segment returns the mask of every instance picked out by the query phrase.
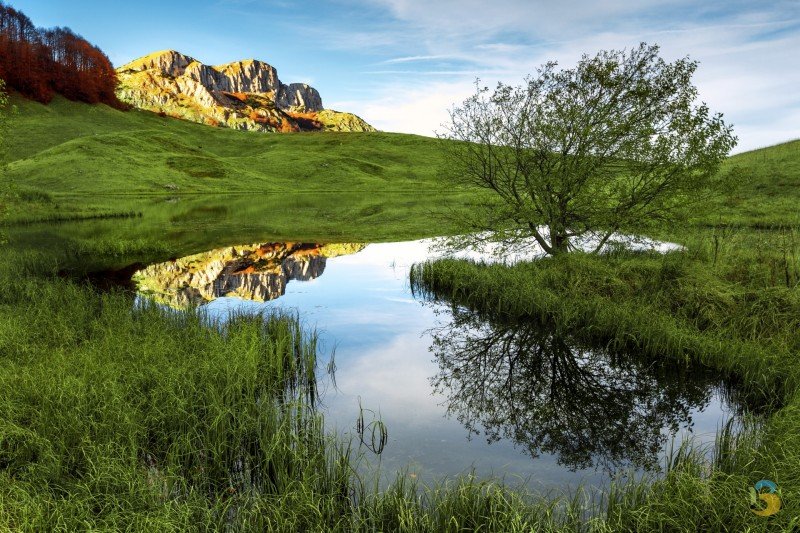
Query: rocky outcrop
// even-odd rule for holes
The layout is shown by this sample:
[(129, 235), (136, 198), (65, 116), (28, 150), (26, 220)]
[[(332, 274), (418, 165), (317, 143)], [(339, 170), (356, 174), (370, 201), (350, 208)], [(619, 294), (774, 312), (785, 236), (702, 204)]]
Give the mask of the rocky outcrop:
[(218, 66), (209, 66), (176, 51), (170, 50), (145, 56), (117, 69), (120, 85), (117, 93), (121, 100), (138, 108), (156, 112), (182, 119), (213, 125), (247, 130), (284, 132), (318, 130), (341, 131), (376, 131), (356, 115), (324, 109), (320, 93), (310, 85), (299, 83), (285, 84), (280, 80), (276, 69), (267, 63), (255, 60), (245, 60)]
[(160, 302), (178, 308), (201, 305), (220, 297), (232, 297), (261, 302), (276, 299), (284, 294), (289, 280), (306, 281), (317, 278), (324, 272), (327, 258), (356, 253), (364, 248), (364, 244), (331, 244), (327, 245), (294, 243), (263, 243), (222, 248), (163, 263), (152, 265), (135, 273), (132, 278), (140, 293), (147, 295)]
[(307, 111), (314, 112), (323, 110), (321, 97), (317, 90), (305, 84), (299, 83), (293, 83), (289, 85), (281, 84), (278, 95), (276, 99), (276, 104), (278, 108), (293, 111), (303, 112)]

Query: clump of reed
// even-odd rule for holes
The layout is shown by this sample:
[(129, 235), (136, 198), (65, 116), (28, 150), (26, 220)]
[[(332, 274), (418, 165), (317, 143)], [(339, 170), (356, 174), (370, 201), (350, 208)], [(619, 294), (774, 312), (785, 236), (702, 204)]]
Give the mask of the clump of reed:
[(0, 294), (0, 387), (0, 528), (81, 530), (88, 526), (115, 529), (185, 529), (200, 524), (223, 526), (249, 520), (255, 502), (262, 506), (273, 498), (301, 497), (324, 500), (329, 508), (324, 518), (334, 520), (350, 507), (349, 447), (333, 441), (323, 432), (322, 420), (316, 409), (316, 343), (314, 335), (303, 331), (294, 316), (237, 317), (213, 328), (199, 312), (173, 313), (152, 305), (133, 306), (129, 295), (101, 292), (64, 280), (25, 275), (25, 263), (17, 263), (12, 277), (4, 264)]

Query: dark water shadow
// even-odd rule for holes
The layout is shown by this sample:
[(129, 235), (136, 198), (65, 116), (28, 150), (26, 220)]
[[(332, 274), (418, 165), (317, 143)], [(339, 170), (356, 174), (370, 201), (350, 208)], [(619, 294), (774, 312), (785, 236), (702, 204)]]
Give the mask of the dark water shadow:
[(699, 365), (678, 363), (674, 358), (651, 359), (635, 353), (615, 351), (582, 343), (577, 335), (561, 330), (554, 324), (544, 324), (533, 321), (509, 323), (467, 309), (451, 307), (452, 319), (447, 325), (432, 330), (433, 342), (431, 348), (439, 367), (438, 373), (430, 379), (436, 391), (446, 397), (447, 415), (458, 419), (473, 436), (483, 435), (490, 443), (507, 438), (533, 458), (543, 453), (554, 454), (559, 464), (571, 470), (601, 468), (611, 472), (630, 467), (655, 472), (671, 439), (681, 430), (693, 430), (693, 413), (701, 412), (713, 403), (721, 404), (728, 411), (727, 416), (738, 417), (751, 408), (744, 403), (738, 384), (723, 379), (718, 373)]

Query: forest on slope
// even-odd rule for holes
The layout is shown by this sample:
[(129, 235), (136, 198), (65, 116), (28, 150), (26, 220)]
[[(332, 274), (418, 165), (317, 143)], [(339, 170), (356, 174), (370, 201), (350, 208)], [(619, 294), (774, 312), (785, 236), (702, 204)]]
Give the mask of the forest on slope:
[(25, 14), (0, 1), (0, 78), (6, 82), (7, 87), (17, 91), (26, 97), (44, 103), (50, 102), (57, 93), (71, 100), (89, 103), (104, 103), (117, 108), (126, 106), (114, 95), (118, 82), (116, 73), (108, 57), (101, 50), (67, 28), (55, 28), (49, 29), (37, 28)]

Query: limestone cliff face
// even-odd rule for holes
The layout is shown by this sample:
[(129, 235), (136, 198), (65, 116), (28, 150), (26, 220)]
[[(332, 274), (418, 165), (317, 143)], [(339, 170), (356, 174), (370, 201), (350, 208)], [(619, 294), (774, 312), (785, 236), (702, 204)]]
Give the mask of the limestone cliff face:
[(165, 114), (177, 118), (218, 126), (257, 131), (376, 131), (356, 115), (324, 109), (321, 97), (315, 88), (299, 83), (285, 84), (279, 79), (277, 69), (266, 63), (255, 60), (240, 61), (218, 66), (205, 65), (190, 57), (175, 51), (169, 50), (145, 56), (117, 69), (120, 85), (117, 95), (120, 99), (138, 108)]
[(228, 296), (255, 301), (267, 301), (282, 297), (290, 280), (305, 281), (317, 278), (324, 272), (327, 258), (356, 253), (364, 248), (365, 244), (332, 244), (326, 245), (294, 243), (264, 243), (236, 246), (214, 250), (151, 266), (135, 273), (133, 279), (140, 292), (168, 305), (179, 308), (206, 303), (220, 297)]

